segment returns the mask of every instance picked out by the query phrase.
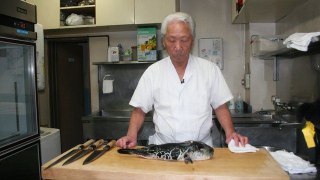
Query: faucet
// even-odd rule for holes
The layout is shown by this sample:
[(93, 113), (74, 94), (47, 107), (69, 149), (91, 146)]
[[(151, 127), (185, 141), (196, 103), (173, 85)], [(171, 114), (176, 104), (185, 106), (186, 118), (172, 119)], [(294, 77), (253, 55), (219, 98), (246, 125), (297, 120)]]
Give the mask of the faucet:
[(281, 101), (280, 98), (275, 97), (277, 96), (272, 96), (272, 99), (271, 97), (274, 107), (276, 115), (277, 114), (278, 114), (282, 111), (280, 110), (285, 111), (287, 111), (292, 112), (295, 108), (287, 103), (283, 103), (279, 101)]

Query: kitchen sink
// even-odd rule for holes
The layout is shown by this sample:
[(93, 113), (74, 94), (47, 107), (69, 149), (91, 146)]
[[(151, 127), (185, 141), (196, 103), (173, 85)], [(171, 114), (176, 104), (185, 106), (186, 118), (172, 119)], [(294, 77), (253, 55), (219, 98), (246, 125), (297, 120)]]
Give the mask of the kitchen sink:
[(298, 121), (295, 115), (291, 114), (277, 114), (272, 117), (272, 124), (274, 127), (285, 128), (302, 128), (304, 127), (304, 123), (302, 122), (298, 122)]
[(292, 122), (296, 122), (297, 120), (295, 115), (289, 114), (283, 114), (281, 115), (276, 115), (275, 118), (278, 119), (283, 120), (281, 121)]
[(287, 128), (302, 128), (304, 127), (304, 123), (302, 122), (298, 122), (298, 121), (295, 114), (283, 113), (278, 113), (273, 110), (268, 110), (264, 111), (259, 111), (254, 113), (253, 117), (256, 119), (260, 120), (265, 123), (270, 122), (272, 127)]

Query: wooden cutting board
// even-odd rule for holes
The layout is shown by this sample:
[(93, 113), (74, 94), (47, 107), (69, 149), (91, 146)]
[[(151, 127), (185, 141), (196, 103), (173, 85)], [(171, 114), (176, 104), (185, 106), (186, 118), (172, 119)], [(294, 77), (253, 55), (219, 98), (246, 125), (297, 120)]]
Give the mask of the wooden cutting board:
[[(146, 179), (159, 180), (172, 179), (176, 180), (185, 179), (213, 179), (217, 180), (234, 179), (255, 179), (268, 179), (272, 180), (279, 179), (289, 179), (288, 174), (282, 170), (280, 166), (264, 148), (255, 153), (248, 153), (238, 154), (232, 153), (226, 148), (215, 148), (213, 159), (202, 161), (196, 161), (192, 164), (186, 164), (180, 161), (167, 161), (146, 159), (133, 155), (118, 154), (116, 146), (96, 160), (86, 165), (82, 165), (82, 164), (87, 155), (79, 160), (63, 167), (62, 162), (46, 170), (42, 170), (42, 178), (45, 180), (53, 179), (62, 180), (74, 180), (78, 179), (89, 180), (99, 180), (110, 179), (114, 180), (129, 179), (137, 179), (141, 180)], [(43, 169), (60, 157), (60, 155), (42, 166)]]

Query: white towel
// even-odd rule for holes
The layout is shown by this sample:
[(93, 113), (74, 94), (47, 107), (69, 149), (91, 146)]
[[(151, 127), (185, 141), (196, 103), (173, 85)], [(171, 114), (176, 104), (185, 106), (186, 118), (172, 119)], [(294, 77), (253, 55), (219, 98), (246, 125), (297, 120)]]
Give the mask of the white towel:
[(228, 143), (228, 147), (231, 152), (236, 153), (240, 153), (255, 152), (259, 150), (259, 149), (249, 144), (247, 144), (244, 146), (242, 146), (239, 142), (239, 146), (237, 146), (236, 147), (235, 142), (233, 139)]
[(294, 48), (301, 51), (307, 51), (308, 49), (308, 47), (311, 41), (319, 41), (319, 38), (316, 36), (320, 36), (320, 32), (312, 32), (310, 33), (295, 33), (291, 35), (286, 39), (284, 40), (283, 44), (287, 46), (289, 48)]
[(291, 152), (281, 151), (277, 151), (273, 152), (270, 152), (270, 153), (275, 160), (281, 165), (282, 169), (290, 173), (290, 174), (307, 173), (317, 172), (316, 166), (315, 168), (313, 164), (310, 164), (310, 162), (306, 161), (299, 157), (295, 155)]

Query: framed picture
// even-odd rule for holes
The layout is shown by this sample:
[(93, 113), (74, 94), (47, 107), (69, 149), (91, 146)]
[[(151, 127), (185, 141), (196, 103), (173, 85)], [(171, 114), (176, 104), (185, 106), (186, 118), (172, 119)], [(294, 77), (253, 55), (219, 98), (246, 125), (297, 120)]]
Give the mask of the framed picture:
[(198, 50), (199, 57), (206, 59), (213, 62), (222, 70), (223, 68), (223, 49), (222, 38), (200, 38), (198, 44), (199, 49)]

